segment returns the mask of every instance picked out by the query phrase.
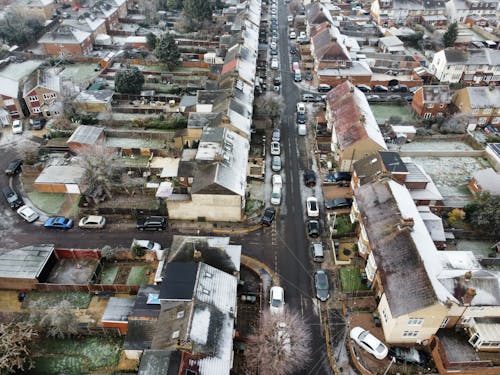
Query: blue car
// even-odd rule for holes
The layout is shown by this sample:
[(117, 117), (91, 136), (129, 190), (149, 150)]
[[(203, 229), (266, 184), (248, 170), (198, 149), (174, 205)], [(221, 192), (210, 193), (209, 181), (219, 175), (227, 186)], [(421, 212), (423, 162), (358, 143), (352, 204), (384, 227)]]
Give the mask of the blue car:
[(54, 229), (60, 229), (67, 230), (72, 228), (74, 224), (73, 220), (72, 219), (61, 216), (55, 216), (53, 217), (49, 217), (44, 224), (44, 227)]

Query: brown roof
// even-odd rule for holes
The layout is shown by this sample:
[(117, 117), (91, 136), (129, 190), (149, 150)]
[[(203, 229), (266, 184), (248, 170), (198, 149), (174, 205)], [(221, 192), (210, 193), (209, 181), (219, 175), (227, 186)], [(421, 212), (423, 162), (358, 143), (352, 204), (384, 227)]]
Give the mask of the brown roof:
[(350, 61), (350, 58), (346, 54), (344, 50), (336, 40), (336, 38), (332, 35), (329, 27), (325, 28), (312, 37), (312, 43), (314, 47), (314, 52), (318, 60), (323, 61)]
[(319, 24), (328, 21), (328, 20), (323, 11), (323, 7), (321, 3), (317, 2), (315, 2), (310, 4), (307, 8), (306, 12), (307, 22), (311, 25)]
[(418, 251), (410, 233), (410, 229), (398, 229), (402, 216), (396, 200), (393, 195), (388, 181), (378, 181), (363, 185), (354, 191), (364, 226), (365, 227), (385, 293), (391, 310), (392, 316), (396, 317), (423, 309), (438, 302), (435, 292)]

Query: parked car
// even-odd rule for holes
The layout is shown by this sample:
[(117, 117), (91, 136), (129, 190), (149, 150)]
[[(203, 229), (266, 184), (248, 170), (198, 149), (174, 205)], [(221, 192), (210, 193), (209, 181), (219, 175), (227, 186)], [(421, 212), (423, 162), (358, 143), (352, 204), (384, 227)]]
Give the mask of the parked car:
[(376, 101), (381, 99), (382, 98), (378, 95), (374, 94), (370, 95), (367, 95), (366, 98), (368, 101)]
[(320, 225), (318, 220), (314, 219), (315, 220), (308, 220), (307, 223), (307, 231), (309, 236), (313, 238), (316, 238), (320, 236)]
[(310, 245), (312, 257), (314, 262), (323, 262), (324, 260), (324, 255), (323, 244), (320, 242), (314, 242)]
[(352, 174), (348, 172), (336, 172), (332, 173), (329, 173), (325, 178), (325, 182), (327, 182), (341, 184), (343, 183), (346, 184), (350, 183), (352, 176)]
[(277, 185), (274, 185), (272, 190), (271, 197), (270, 201), (272, 205), (280, 205), (281, 203), (281, 196), (282, 194), (281, 189), (282, 191), (281, 186)]
[(50, 217), (45, 221), (44, 226), (45, 228), (67, 230), (72, 228), (74, 224), (73, 220), (69, 218), (62, 216), (52, 216), (54, 217)]
[(386, 86), (380, 85), (375, 85), (373, 89), (373, 91), (378, 92), (388, 92), (389, 90)]
[(306, 93), (302, 95), (302, 101), (305, 102), (310, 102), (314, 101), (314, 96), (315, 95)]
[(280, 143), (276, 141), (272, 141), (274, 142), (271, 142), (271, 155), (280, 155)]
[(329, 291), (329, 284), (328, 277), (325, 271), (320, 269), (315, 272), (314, 277), (315, 282), (316, 296), (319, 300), (323, 302), (327, 301), (330, 296)]
[(263, 216), (261, 220), (261, 224), (264, 225), (268, 226), (272, 225), (272, 223), (275, 217), (276, 211), (274, 207), (267, 207), (264, 211), (264, 212)]
[(388, 355), (388, 350), (386, 346), (378, 339), (374, 336), (368, 331), (360, 327), (355, 327), (351, 329), (350, 334), (351, 339), (357, 343), (360, 347), (367, 351), (371, 354), (376, 358), (380, 360), (384, 359)]
[(418, 350), (412, 347), (391, 347), (389, 353), (390, 357), (395, 359), (398, 363), (406, 363), (415, 364), (421, 366), (427, 366), (430, 361), (430, 358), (428, 354), (420, 350)]
[(15, 134), (21, 134), (23, 131), (23, 126), (21, 121), (16, 119), (17, 120), (13, 120), (12, 127), (12, 133)]
[(269, 300), (271, 314), (282, 314), (284, 310), (284, 289), (281, 287), (277, 286), (273, 286), (270, 290), (270, 302)]
[(335, 198), (337, 199), (333, 199), (325, 201), (325, 208), (328, 209), (337, 209), (350, 208), (352, 204), (352, 199), (348, 198)]
[(315, 197), (308, 197), (306, 200), (307, 216), (312, 217), (318, 217), (319, 215), (319, 210), (318, 199)]
[(16, 210), (22, 206), (24, 205), (24, 203), (22, 199), (17, 195), (15, 191), (10, 188), (9, 186), (5, 186), (2, 190), (3, 195), (7, 202), (11, 208), (11, 209)]
[(276, 141), (279, 142), (280, 140), (280, 129), (276, 128), (274, 128), (272, 134), (272, 141)]
[(320, 84), (318, 87), (318, 91), (321, 92), (328, 92), (330, 91), (332, 87), (330, 85), (326, 84)]
[(305, 136), (307, 133), (307, 128), (305, 124), (297, 124), (297, 131), (299, 136)]
[(167, 227), (167, 223), (165, 218), (161, 216), (151, 216), (146, 218), (138, 219), (137, 221), (136, 228), (142, 231), (145, 230), (152, 230), (161, 231), (166, 229)]
[(304, 180), (304, 184), (309, 187), (315, 186), (316, 184), (316, 176), (313, 170), (309, 169), (306, 169), (304, 172), (303, 178)]
[(305, 124), (306, 122), (306, 117), (305, 113), (301, 113), (297, 112), (296, 119), (297, 123), (300, 124)]
[(272, 56), (277, 56), (278, 54), (278, 53), (277, 49), (272, 49), (271, 48), (270, 53)]
[(39, 217), (38, 213), (37, 213), (30, 207), (26, 205), (24, 205), (17, 210), (18, 215), (22, 217), (27, 222), (31, 223), (37, 220)]
[(278, 86), (281, 85), (281, 77), (279, 76), (275, 77), (274, 76), (273, 81), (274, 85)]
[(39, 130), (43, 128), (45, 121), (45, 119), (43, 118), (33, 118), (29, 120), (30, 127), (34, 130)]
[(162, 248), (160, 244), (149, 240), (138, 240), (134, 239), (132, 243), (132, 247), (137, 246), (143, 249), (148, 250), (161, 250)]
[(19, 159), (15, 159), (11, 161), (8, 166), (5, 170), (5, 174), (8, 176), (12, 176), (17, 174), (21, 172), (23, 163), (23, 160)]
[(287, 18), (287, 20), (289, 23), (293, 22), (293, 15), (289, 15)]
[(290, 48), (290, 54), (294, 55), (298, 55), (299, 53), (297, 48), (292, 46)]
[(272, 159), (271, 165), (271, 169), (275, 172), (279, 172), (281, 170), (282, 166), (281, 160), (280, 156), (273, 156)]
[(401, 98), (401, 96), (397, 94), (395, 94), (387, 96), (387, 99), (390, 100), (400, 100)]
[(278, 187), (282, 188), (282, 179), (281, 175), (277, 174), (273, 174), (272, 179), (272, 183), (273, 189), (276, 186), (280, 186)]
[(276, 70), (280, 69), (279, 68), (279, 63), (277, 58), (276, 57), (272, 57), (274, 58), (271, 61), (271, 69)]
[(409, 91), (408, 86), (404, 85), (395, 85), (390, 88), (391, 91), (396, 92), (407, 92)]
[(413, 98), (413, 97), (412, 95), (408, 95), (403, 98), (408, 102), (412, 102)]
[(307, 81), (311, 81), (313, 78), (313, 77), (312, 73), (310, 69), (307, 69), (305, 74), (305, 78)]
[(371, 87), (367, 85), (361, 84), (355, 86), (357, 87), (357, 88), (363, 92), (368, 93), (366, 92), (371, 92)]
[(289, 35), (290, 39), (296, 39), (296, 33), (295, 31), (291, 31)]
[(271, 42), (270, 44), (270, 48), (274, 50), (277, 49), (277, 43), (275, 42)]
[(89, 229), (100, 229), (104, 228), (106, 224), (106, 220), (105, 217), (96, 215), (89, 215), (91, 216), (86, 216), (81, 218), (78, 225), (80, 228)]
[(305, 114), (306, 112), (306, 107), (304, 103), (303, 102), (299, 102), (296, 104), (297, 112), (297, 113), (301, 113)]

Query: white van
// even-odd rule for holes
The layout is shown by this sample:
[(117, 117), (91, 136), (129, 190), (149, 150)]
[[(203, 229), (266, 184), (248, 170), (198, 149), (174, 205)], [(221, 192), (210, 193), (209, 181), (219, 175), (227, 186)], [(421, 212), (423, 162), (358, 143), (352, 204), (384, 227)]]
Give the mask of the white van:
[(307, 133), (307, 129), (306, 124), (300, 124), (296, 125), (298, 126), (298, 135), (303, 136), (305, 136)]
[(323, 262), (324, 260), (324, 254), (323, 247), (322, 243), (311, 243), (311, 250), (314, 263), (315, 262)]

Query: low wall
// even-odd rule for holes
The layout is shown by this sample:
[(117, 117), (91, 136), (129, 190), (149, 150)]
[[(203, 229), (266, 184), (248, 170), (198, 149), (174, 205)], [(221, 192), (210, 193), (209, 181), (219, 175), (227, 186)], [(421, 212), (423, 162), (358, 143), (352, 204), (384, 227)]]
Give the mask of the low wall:
[(400, 156), (403, 157), (481, 157), (486, 158), (485, 150), (452, 150), (440, 151), (422, 150), (420, 151), (400, 151)]

